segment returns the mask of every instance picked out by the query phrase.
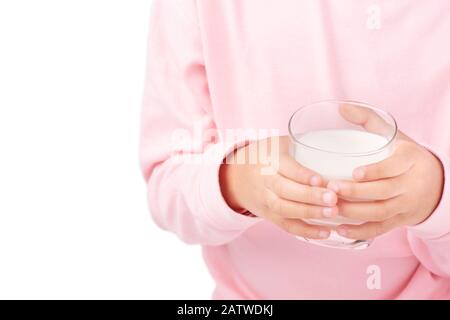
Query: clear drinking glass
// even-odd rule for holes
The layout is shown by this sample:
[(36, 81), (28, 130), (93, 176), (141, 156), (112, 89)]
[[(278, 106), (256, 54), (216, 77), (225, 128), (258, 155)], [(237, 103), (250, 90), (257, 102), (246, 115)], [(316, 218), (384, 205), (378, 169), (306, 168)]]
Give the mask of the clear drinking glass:
[[(394, 142), (397, 134), (397, 125), (395, 120), (389, 113), (364, 103), (353, 101), (345, 101), (327, 100), (310, 104), (299, 109), (292, 116), (289, 122), (289, 132), (291, 140), (290, 153), (300, 164), (320, 174), (325, 180), (352, 180), (353, 170), (358, 167), (378, 162), (388, 157), (392, 154)], [(342, 237), (333, 229), (342, 224), (361, 224), (365, 221), (353, 220), (340, 216), (335, 218), (313, 219), (304, 220), (311, 224), (330, 226), (332, 230), (330, 237), (324, 240), (315, 240), (298, 237), (299, 239), (318, 245), (336, 248), (364, 249), (370, 245), (371, 240), (355, 240)]]

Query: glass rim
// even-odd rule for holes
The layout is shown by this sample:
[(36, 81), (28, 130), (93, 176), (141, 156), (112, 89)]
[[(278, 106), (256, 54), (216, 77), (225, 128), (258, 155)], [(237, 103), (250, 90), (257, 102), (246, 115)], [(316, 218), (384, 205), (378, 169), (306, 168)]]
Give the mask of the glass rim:
[[(304, 105), (296, 110), (291, 116), (288, 123), (288, 130), (290, 138), (293, 142), (302, 146), (308, 149), (325, 153), (334, 154), (336, 155), (353, 157), (364, 156), (375, 154), (383, 151), (391, 145), (394, 141), (398, 134), (398, 126), (396, 121), (392, 114), (384, 110), (378, 108), (366, 103), (354, 100), (342, 100), (330, 99), (328, 100), (321, 100)], [(313, 106), (324, 103), (337, 104), (349, 104), (358, 105), (372, 110), (383, 115), (392, 120), (394, 129), (392, 136), (382, 147), (370, 151), (364, 152), (350, 153), (331, 151), (308, 145), (304, 143), (299, 141), (295, 136), (292, 131), (292, 124), (294, 117), (303, 111)]]

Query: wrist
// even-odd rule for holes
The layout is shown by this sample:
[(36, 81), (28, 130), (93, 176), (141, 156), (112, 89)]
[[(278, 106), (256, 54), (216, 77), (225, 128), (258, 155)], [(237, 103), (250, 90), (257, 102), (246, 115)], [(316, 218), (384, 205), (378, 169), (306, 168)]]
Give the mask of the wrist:
[(436, 174), (435, 175), (435, 184), (434, 186), (437, 194), (435, 203), (434, 204), (433, 209), (430, 214), (432, 214), (438, 206), (441, 201), (443, 195), (444, 187), (444, 177), (445, 173), (443, 164), (439, 158), (433, 153), (429, 151), (432, 157)]
[(237, 183), (237, 169), (235, 164), (222, 164), (220, 168), (219, 175), (219, 181), (222, 194), (223, 197), (228, 206), (233, 210), (239, 213), (243, 213), (247, 211), (240, 202), (239, 195), (238, 191), (236, 187)]

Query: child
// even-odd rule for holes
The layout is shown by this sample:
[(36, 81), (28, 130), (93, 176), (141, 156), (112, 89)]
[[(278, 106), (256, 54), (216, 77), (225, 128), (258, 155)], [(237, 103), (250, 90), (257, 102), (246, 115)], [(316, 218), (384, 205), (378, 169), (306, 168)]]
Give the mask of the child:
[[(202, 244), (205, 260), (216, 282), (214, 299), (450, 299), (450, 188), (446, 182), (450, 151), (450, 2), (446, 0), (425, 1), (353, 0), (345, 1), (287, 0), (155, 0), (150, 33), (150, 54), (142, 120), (141, 154), (143, 171), (147, 181), (150, 211), (158, 225), (178, 235), (184, 242)], [(401, 131), (396, 149), (391, 157), (381, 162), (356, 169), (352, 181), (327, 181), (319, 175), (301, 166), (289, 157), (287, 149), (287, 124), (289, 117), (299, 106), (324, 99), (348, 99), (362, 101), (379, 106), (394, 115)], [(375, 239), (369, 248), (360, 251), (326, 248), (298, 241), (295, 236), (320, 239), (329, 237), (330, 229), (307, 224), (302, 219), (310, 217), (327, 217), (337, 215), (368, 221), (360, 226), (342, 225), (336, 229), (340, 234), (351, 239)], [(224, 157), (235, 159), (249, 154), (250, 147), (275, 139), (281, 135), (279, 148), (269, 150), (266, 158), (255, 163), (223, 162)], [(227, 130), (251, 128), (263, 133), (257, 137), (246, 135), (225, 139)], [(360, 125), (370, 125), (376, 121), (371, 114), (355, 111), (352, 115)], [(261, 169), (273, 158), (279, 159), (278, 171), (265, 175)]]

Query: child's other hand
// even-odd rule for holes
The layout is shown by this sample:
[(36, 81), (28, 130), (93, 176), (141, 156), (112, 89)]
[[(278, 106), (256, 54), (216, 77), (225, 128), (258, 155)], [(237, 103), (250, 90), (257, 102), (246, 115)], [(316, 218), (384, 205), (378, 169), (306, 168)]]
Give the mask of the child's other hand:
[[(398, 142), (392, 156), (380, 162), (355, 169), (353, 173), (353, 181), (330, 181), (327, 186), (342, 197), (353, 201), (339, 200), (338, 206), (340, 215), (354, 219), (368, 221), (361, 225), (341, 225), (336, 230), (343, 236), (353, 239), (368, 239), (376, 237), (398, 227), (415, 225), (425, 220), (431, 215), (441, 199), (444, 177), (442, 164), (431, 152), (413, 141), (401, 132), (398, 137)], [(361, 125), (376, 132), (385, 123), (373, 113), (367, 110), (344, 107), (341, 112), (347, 120)]]
[[(337, 215), (337, 195), (324, 187), (325, 181), (317, 174), (301, 166), (288, 154), (289, 137), (275, 137), (269, 139), (277, 139), (279, 143), (277, 150), (271, 150), (273, 140), (263, 140), (239, 149), (232, 155), (232, 159), (249, 159), (249, 150), (260, 150), (260, 145), (269, 146), (264, 159), (258, 159), (258, 163), (232, 164), (222, 164), (220, 175), (221, 186), (223, 195), (230, 207), (238, 211), (242, 209), (250, 211), (254, 215), (267, 219), (291, 234), (313, 239), (328, 238), (330, 231), (327, 227), (310, 225), (300, 219), (333, 217)], [(264, 174), (263, 168), (267, 168), (268, 159), (279, 159), (278, 169), (271, 174)]]

